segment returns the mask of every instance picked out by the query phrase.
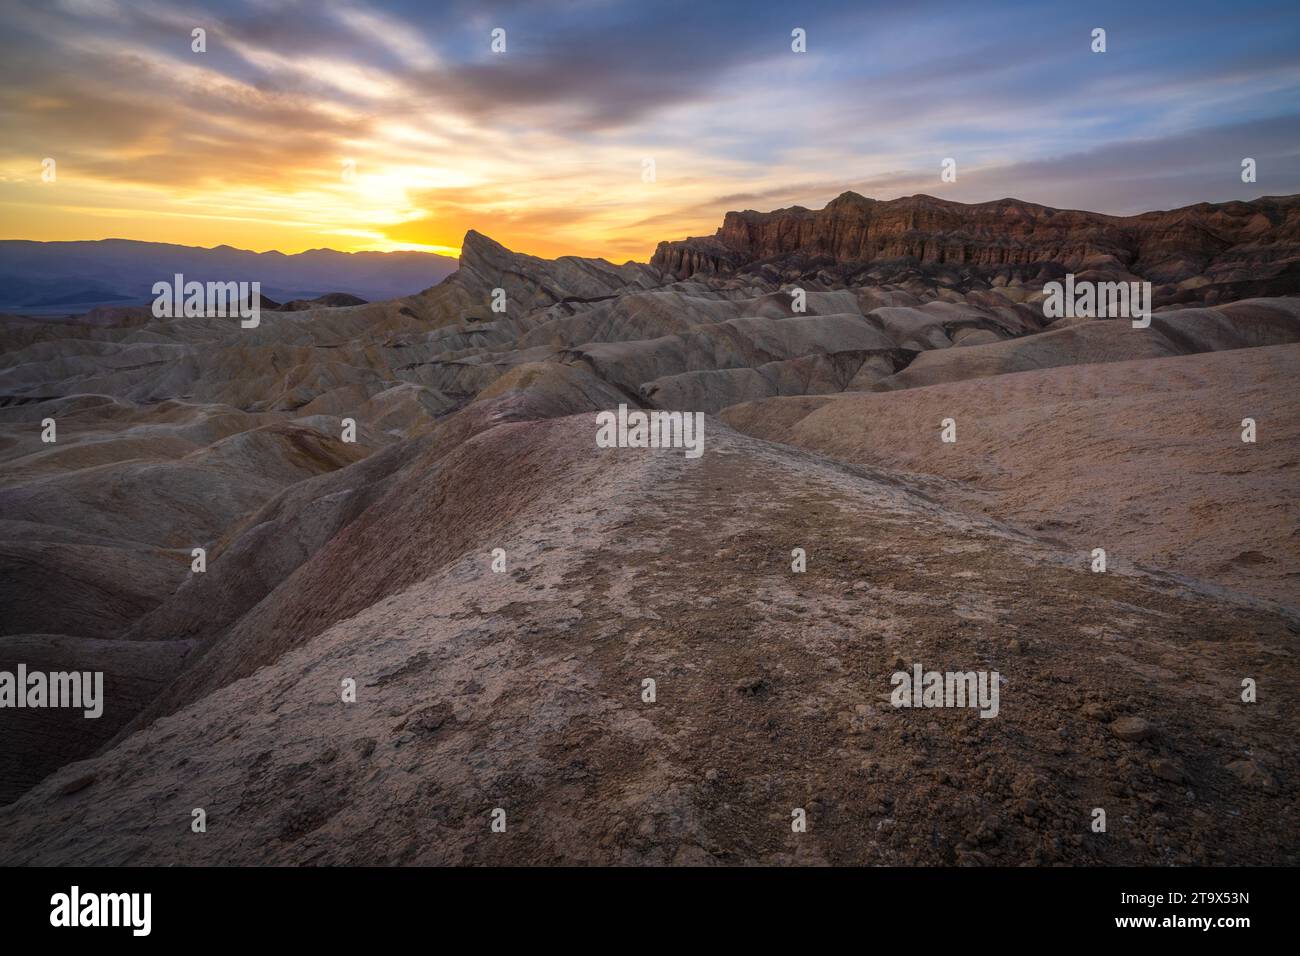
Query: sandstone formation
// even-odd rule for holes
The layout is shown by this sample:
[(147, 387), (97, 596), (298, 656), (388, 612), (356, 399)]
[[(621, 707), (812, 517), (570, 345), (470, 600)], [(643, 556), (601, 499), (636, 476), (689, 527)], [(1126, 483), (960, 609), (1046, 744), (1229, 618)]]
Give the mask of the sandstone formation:
[(1295, 292), (1300, 284), (1300, 201), (1295, 197), (1265, 197), (1252, 202), (1204, 203), (1175, 210), (1124, 217), (1057, 209), (1011, 199), (969, 205), (921, 195), (881, 202), (848, 191), (817, 211), (794, 207), (768, 213), (730, 212), (714, 237), (660, 243), (651, 263), (682, 279), (698, 272), (721, 275), (749, 272), (796, 278), (828, 270), (847, 277), (876, 276), (917, 268), (954, 276), (964, 283), (1041, 282), (1066, 271), (1120, 273), (1156, 284), (1158, 303), (1215, 302)]

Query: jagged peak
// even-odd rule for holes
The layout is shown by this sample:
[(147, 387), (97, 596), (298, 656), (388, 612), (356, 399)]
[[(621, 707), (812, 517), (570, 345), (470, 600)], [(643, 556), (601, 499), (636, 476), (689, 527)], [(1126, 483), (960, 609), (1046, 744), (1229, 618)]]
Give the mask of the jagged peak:
[(512, 252), (500, 243), (490, 237), (471, 228), (466, 232), (461, 245), (463, 258), (466, 249), (475, 250), (498, 250), (508, 253)]

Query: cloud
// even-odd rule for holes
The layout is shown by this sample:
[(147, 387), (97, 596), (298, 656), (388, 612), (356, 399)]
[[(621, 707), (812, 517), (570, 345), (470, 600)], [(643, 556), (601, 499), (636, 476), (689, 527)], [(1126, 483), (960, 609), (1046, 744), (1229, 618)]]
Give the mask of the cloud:
[[(0, 26), (0, 223), (12, 233), (46, 203), (51, 215), (39, 228), (68, 229), (85, 210), (81, 238), (92, 238), (104, 219), (130, 224), (135, 238), (177, 230), (186, 215), (206, 234), (221, 220), (266, 224), (266, 236), (308, 247), (455, 246), (469, 227), (533, 254), (649, 255), (658, 240), (712, 232), (727, 209), (820, 205), (847, 188), (883, 198), (921, 191), (971, 201), (1012, 195), (1046, 204), (1118, 213), (1248, 195), (1237, 174), (1243, 155), (1259, 160), (1257, 192), (1296, 192), (1300, 69), (1294, 61), (1300, 19), (1269, 3), (1244, 0), (1229, 11), (1193, 0), (1182, 18), (1103, 0), (1082, 11), (1064, 3), (1052, 11), (1010, 0), (981, 5), (843, 2), (807, 5), (589, 0), (543, 3), (300, 0), (69, 2), (3, 8)], [(58, 188), (32, 191), (25, 185), (45, 155), (60, 160)], [(1109, 52), (1094, 56), (1085, 42), (1095, 21), (1109, 28)], [(939, 160), (957, 158), (958, 183), (939, 182)], [(793, 26), (808, 30), (808, 54), (789, 51)], [(490, 52), (490, 30), (507, 29), (508, 53)], [(208, 30), (208, 53), (190, 51), (190, 30)], [(656, 182), (640, 179), (645, 157), (656, 162)], [(342, 181), (343, 159), (357, 162), (356, 181)]]

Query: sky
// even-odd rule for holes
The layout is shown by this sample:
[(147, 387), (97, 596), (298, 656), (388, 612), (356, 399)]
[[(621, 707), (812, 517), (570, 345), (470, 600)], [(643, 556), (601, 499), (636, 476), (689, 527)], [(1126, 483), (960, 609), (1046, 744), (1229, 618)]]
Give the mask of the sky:
[[(471, 227), (522, 253), (647, 260), (659, 241), (714, 233), (726, 210), (819, 207), (849, 188), (880, 200), (921, 193), (973, 203), (1010, 196), (1051, 206), (1124, 214), (1191, 204), (1300, 193), (1300, 5), (1290, 2), (924, 2), (778, 3), (678, 2), (473, 2), (328, 0), (167, 3), (150, 0), (0, 0), (0, 238), (50, 240), (120, 238), (251, 249), (417, 250), (454, 255)], [(1257, 182), (1240, 181), (1244, 157), (1256, 159)], [(1094, 28), (1105, 29), (1106, 52), (1092, 52)], [(956, 182), (940, 178), (947, 158), (955, 160)], [(806, 53), (792, 50), (795, 29), (805, 31)], [(205, 30), (205, 52), (192, 49), (197, 28)]]

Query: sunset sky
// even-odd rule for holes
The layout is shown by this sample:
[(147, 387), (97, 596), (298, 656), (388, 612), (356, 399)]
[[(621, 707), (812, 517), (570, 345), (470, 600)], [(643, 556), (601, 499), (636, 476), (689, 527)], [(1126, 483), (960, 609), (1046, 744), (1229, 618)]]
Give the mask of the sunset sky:
[[(421, 250), (456, 255), (464, 232), (472, 227), (521, 252), (645, 260), (659, 240), (713, 233), (726, 209), (820, 206), (847, 188), (881, 199), (921, 192), (967, 201), (1015, 197), (1057, 206), (1117, 213), (1300, 192), (1300, 23), (1288, 3), (877, 3), (810, 4), (603, 2), (473, 3), (245, 0), (241, 3), (165, 3), (152, 0), (0, 0), (0, 238), (44, 240), (122, 238), (253, 249)], [(1258, 183), (1240, 182), (1241, 158), (1258, 160)], [(1092, 28), (1107, 29), (1107, 53), (1090, 52)], [(807, 30), (808, 53), (791, 52), (791, 29)], [(939, 181), (945, 156), (958, 163), (957, 183)], [(206, 29), (206, 53), (191, 52), (191, 30)], [(506, 30), (506, 53), (491, 52), (491, 31)], [(57, 181), (41, 182), (44, 157), (57, 161)], [(642, 181), (645, 159), (654, 159), (655, 182)]]

